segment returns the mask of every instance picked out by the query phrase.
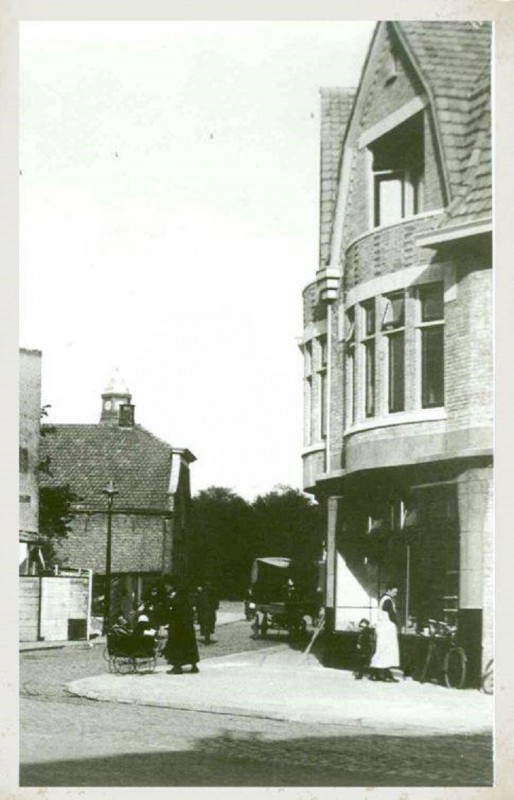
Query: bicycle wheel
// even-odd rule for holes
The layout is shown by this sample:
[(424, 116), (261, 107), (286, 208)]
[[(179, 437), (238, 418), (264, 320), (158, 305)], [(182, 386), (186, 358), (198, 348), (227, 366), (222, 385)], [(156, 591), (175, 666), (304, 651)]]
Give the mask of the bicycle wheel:
[(113, 656), (113, 664), (114, 672), (121, 674), (128, 674), (136, 672), (136, 661), (134, 658), (127, 656)]
[(435, 656), (435, 651), (432, 642), (430, 642), (427, 651), (421, 672), (419, 678), (419, 683), (425, 683), (427, 680), (430, 673), (430, 669), (433, 660)]
[(462, 689), (464, 685), (466, 677), (466, 672), (467, 658), (463, 648), (457, 647), (452, 647), (445, 656), (444, 663), (444, 675), (446, 686), (450, 688)]
[(488, 662), (484, 675), (482, 676), (481, 687), (483, 692), (490, 695), (494, 694), (494, 673), (493, 662), (492, 660)]

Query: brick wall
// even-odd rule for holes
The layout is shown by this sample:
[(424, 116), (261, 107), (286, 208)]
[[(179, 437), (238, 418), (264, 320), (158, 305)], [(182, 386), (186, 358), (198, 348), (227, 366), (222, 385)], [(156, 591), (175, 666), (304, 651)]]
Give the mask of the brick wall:
[(304, 325), (305, 327), (309, 325), (320, 321), (326, 319), (326, 307), (324, 303), (320, 301), (318, 284), (315, 282), (306, 287), (303, 293), (303, 311)]
[(433, 257), (433, 253), (427, 249), (420, 250), (416, 244), (415, 237), (420, 234), (434, 228), (439, 218), (437, 215), (427, 217), (413, 218), (385, 228), (371, 231), (350, 246), (345, 254), (344, 279), (344, 287), (347, 291), (360, 283), (410, 266), (428, 263)]
[(446, 313), (445, 359), (446, 405), (448, 416), (448, 431), (471, 427), (490, 426), (492, 434), (493, 416), (493, 356), (492, 333), (492, 273), (489, 269), (461, 263), (457, 267), (457, 292), (455, 301), (447, 304)]
[[(165, 517), (159, 515), (151, 516), (114, 513), (112, 519), (112, 564), (111, 568), (113, 572), (159, 572), (163, 567), (163, 541)], [(68, 538), (59, 550), (59, 557), (70, 566), (93, 569), (94, 573), (105, 573), (107, 522), (106, 513), (76, 514), (73, 523), (73, 529)]]
[(394, 45), (390, 30), (384, 26), (381, 31), (377, 43), (375, 59), (371, 65), (365, 80), (361, 87), (361, 91), (365, 99), (361, 116), (359, 121), (362, 128), (370, 127), (411, 100), (417, 95), (422, 93), (422, 87), (411, 67), (406, 56), (396, 48), (397, 58), (397, 74), (394, 80), (388, 81), (390, 60)]

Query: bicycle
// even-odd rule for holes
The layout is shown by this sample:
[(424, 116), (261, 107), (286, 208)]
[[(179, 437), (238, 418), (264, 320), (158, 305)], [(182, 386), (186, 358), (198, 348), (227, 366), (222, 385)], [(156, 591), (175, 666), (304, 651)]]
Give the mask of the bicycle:
[(490, 659), (486, 666), (483, 674), (481, 680), (481, 688), (484, 693), (491, 695), (494, 693), (494, 659)]
[[(420, 683), (427, 682), (429, 675), (435, 676), (438, 683), (445, 685), (449, 688), (462, 689), (465, 684), (467, 669), (467, 657), (464, 649), (455, 643), (455, 630), (441, 623), (437, 623), (437, 629), (442, 630), (442, 633), (431, 633), (428, 638), (429, 642), (426, 656), (420, 676)], [(441, 646), (449, 641), (449, 648), (441, 654)], [(435, 664), (438, 670), (433, 669)]]

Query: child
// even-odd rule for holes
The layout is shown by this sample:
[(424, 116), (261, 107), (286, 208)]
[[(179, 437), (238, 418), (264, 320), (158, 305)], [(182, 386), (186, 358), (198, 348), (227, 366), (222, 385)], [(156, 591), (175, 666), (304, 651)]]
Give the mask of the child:
[(118, 635), (128, 635), (130, 632), (130, 627), (127, 621), (123, 615), (119, 615), (117, 620), (112, 627), (111, 632)]
[(138, 617), (137, 623), (134, 629), (134, 634), (141, 636), (156, 636), (156, 629), (152, 627), (151, 623), (147, 614), (141, 612)]
[(368, 619), (364, 618), (359, 621), (359, 633), (357, 641), (357, 650), (358, 666), (354, 673), (355, 679), (362, 679), (363, 675), (368, 673), (370, 663), (374, 648), (374, 634)]

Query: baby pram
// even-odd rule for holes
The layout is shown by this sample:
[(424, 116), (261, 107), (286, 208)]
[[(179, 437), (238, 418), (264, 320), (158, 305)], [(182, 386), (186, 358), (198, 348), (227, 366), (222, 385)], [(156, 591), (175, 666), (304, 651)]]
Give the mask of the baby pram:
[(112, 633), (107, 634), (107, 642), (105, 654), (109, 664), (109, 671), (120, 674), (154, 672), (157, 663), (158, 649), (158, 640), (156, 635), (127, 633)]

